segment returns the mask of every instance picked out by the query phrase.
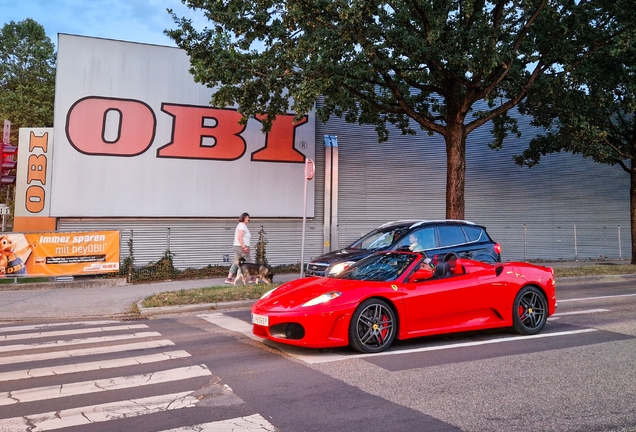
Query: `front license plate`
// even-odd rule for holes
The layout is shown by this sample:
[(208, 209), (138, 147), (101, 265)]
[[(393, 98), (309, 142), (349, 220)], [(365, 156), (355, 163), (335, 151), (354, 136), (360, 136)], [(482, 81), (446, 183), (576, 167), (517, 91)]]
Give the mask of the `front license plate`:
[(255, 314), (252, 314), (252, 323), (255, 324), (267, 327), (269, 322), (268, 316), (264, 316)]

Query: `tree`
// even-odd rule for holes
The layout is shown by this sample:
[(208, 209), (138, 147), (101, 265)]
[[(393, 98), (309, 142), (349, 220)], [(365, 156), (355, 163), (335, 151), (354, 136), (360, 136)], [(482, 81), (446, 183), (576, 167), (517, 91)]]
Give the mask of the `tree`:
[(6, 118), (12, 122), (12, 144), (17, 145), (18, 128), (23, 127), (51, 127), (53, 123), (54, 97), (55, 87), (55, 48), (42, 26), (32, 19), (26, 19), (17, 23), (12, 21), (4, 25), (0, 31), (0, 120)]
[(535, 137), (524, 152), (516, 157), (517, 164), (531, 167), (540, 161), (542, 155), (565, 151), (591, 158), (596, 162), (619, 166), (630, 176), (630, 211), (632, 254), (631, 263), (636, 265), (636, 54), (636, 33), (632, 30), (616, 43), (598, 51), (581, 67), (571, 72), (546, 77), (519, 108), (521, 112), (534, 116), (533, 124), (545, 128), (546, 132)]
[(515, 120), (506, 113), (521, 102), (541, 75), (559, 68), (571, 69), (618, 33), (613, 12), (632, 7), (632, 0), (366, 0), (249, 0), (182, 0), (190, 9), (203, 11), (212, 24), (211, 28), (197, 30), (190, 20), (172, 15), (179, 28), (165, 32), (190, 55), (192, 72), (196, 81), (218, 89), (212, 94), (211, 103), (216, 106), (237, 105), (245, 123), (248, 117), (267, 114), (262, 126), (267, 130), (275, 116), (291, 109), (300, 117), (312, 108), (319, 97), (324, 95), (324, 104), (317, 112), (317, 118), (325, 123), (332, 114), (345, 118), (346, 122), (375, 125), (380, 142), (387, 140), (389, 132), (387, 124), (393, 124), (404, 134), (416, 134), (411, 121), (430, 134), (438, 133), (445, 138), (447, 162), (446, 217), (464, 219), (465, 152), (467, 135), (478, 128), (492, 121), (493, 147), (499, 147), (509, 132), (518, 133)]

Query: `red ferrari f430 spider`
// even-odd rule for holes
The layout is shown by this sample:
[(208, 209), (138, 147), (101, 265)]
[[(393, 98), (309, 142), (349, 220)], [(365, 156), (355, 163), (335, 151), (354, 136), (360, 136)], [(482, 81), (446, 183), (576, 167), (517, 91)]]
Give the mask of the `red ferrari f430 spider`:
[(350, 345), (355, 350), (368, 353), (376, 353), (387, 349), (395, 339), (404, 339), (444, 333), (504, 327), (508, 327), (521, 334), (535, 334), (540, 332), (556, 308), (556, 299), (554, 274), (551, 268), (516, 262), (490, 264), (457, 258), (456, 254), (449, 254), (433, 268), (425, 253), (399, 252), (380, 252), (361, 260), (334, 277), (309, 277), (288, 282), (266, 293), (252, 308), (253, 333), (260, 337), (292, 345), (319, 348)]

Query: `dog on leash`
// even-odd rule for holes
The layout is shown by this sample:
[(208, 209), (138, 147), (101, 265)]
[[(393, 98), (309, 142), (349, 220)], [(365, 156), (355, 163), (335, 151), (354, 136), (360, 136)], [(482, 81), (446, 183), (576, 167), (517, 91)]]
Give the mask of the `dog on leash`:
[(259, 280), (271, 285), (273, 275), (267, 266), (260, 264), (255, 264), (246, 262), (245, 258), (240, 257), (237, 264), (238, 270), (234, 283), (235, 286), (239, 279), (243, 280), (243, 285), (247, 285), (247, 281), (252, 278), (256, 278), (256, 283), (259, 283)]

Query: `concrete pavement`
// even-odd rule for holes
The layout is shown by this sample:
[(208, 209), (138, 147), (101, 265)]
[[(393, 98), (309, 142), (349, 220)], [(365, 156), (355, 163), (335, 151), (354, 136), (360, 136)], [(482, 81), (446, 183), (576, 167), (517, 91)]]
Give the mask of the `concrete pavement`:
[[(137, 316), (132, 313), (133, 305), (138, 304), (144, 298), (154, 294), (163, 292), (223, 285), (225, 278), (210, 278), (146, 283), (142, 284), (126, 284), (124, 280), (103, 279), (100, 286), (96, 280), (67, 283), (17, 284), (0, 286), (0, 322), (36, 319), (64, 319), (102, 317), (106, 316), (123, 318)], [(173, 306), (162, 308), (140, 308), (142, 316), (147, 316), (163, 314), (243, 307), (250, 307), (254, 300), (247, 301), (181, 306)], [(627, 260), (621, 261), (565, 261), (536, 263), (548, 267), (557, 267), (600, 264), (629, 264)], [(298, 278), (298, 274), (275, 275), (275, 282), (285, 282)]]
[[(61, 319), (102, 317), (106, 316), (126, 318), (131, 316), (131, 308), (141, 300), (153, 294), (164, 292), (224, 285), (224, 278), (201, 279), (170, 281), (139, 284), (127, 284), (122, 279), (115, 285), (112, 279), (104, 279), (101, 286), (94, 281), (78, 281), (74, 283), (50, 283), (32, 284), (22, 284), (2, 285), (0, 289), (0, 322), (36, 319)], [(192, 305), (191, 307), (177, 306), (166, 308), (154, 308), (153, 314), (142, 310), (144, 316), (162, 313), (175, 313), (196, 310), (208, 310), (215, 305), (217, 309), (226, 308), (247, 307), (248, 303), (230, 302), (226, 304), (208, 305)], [(274, 276), (274, 282), (284, 282), (298, 278), (299, 274), (284, 274)]]

